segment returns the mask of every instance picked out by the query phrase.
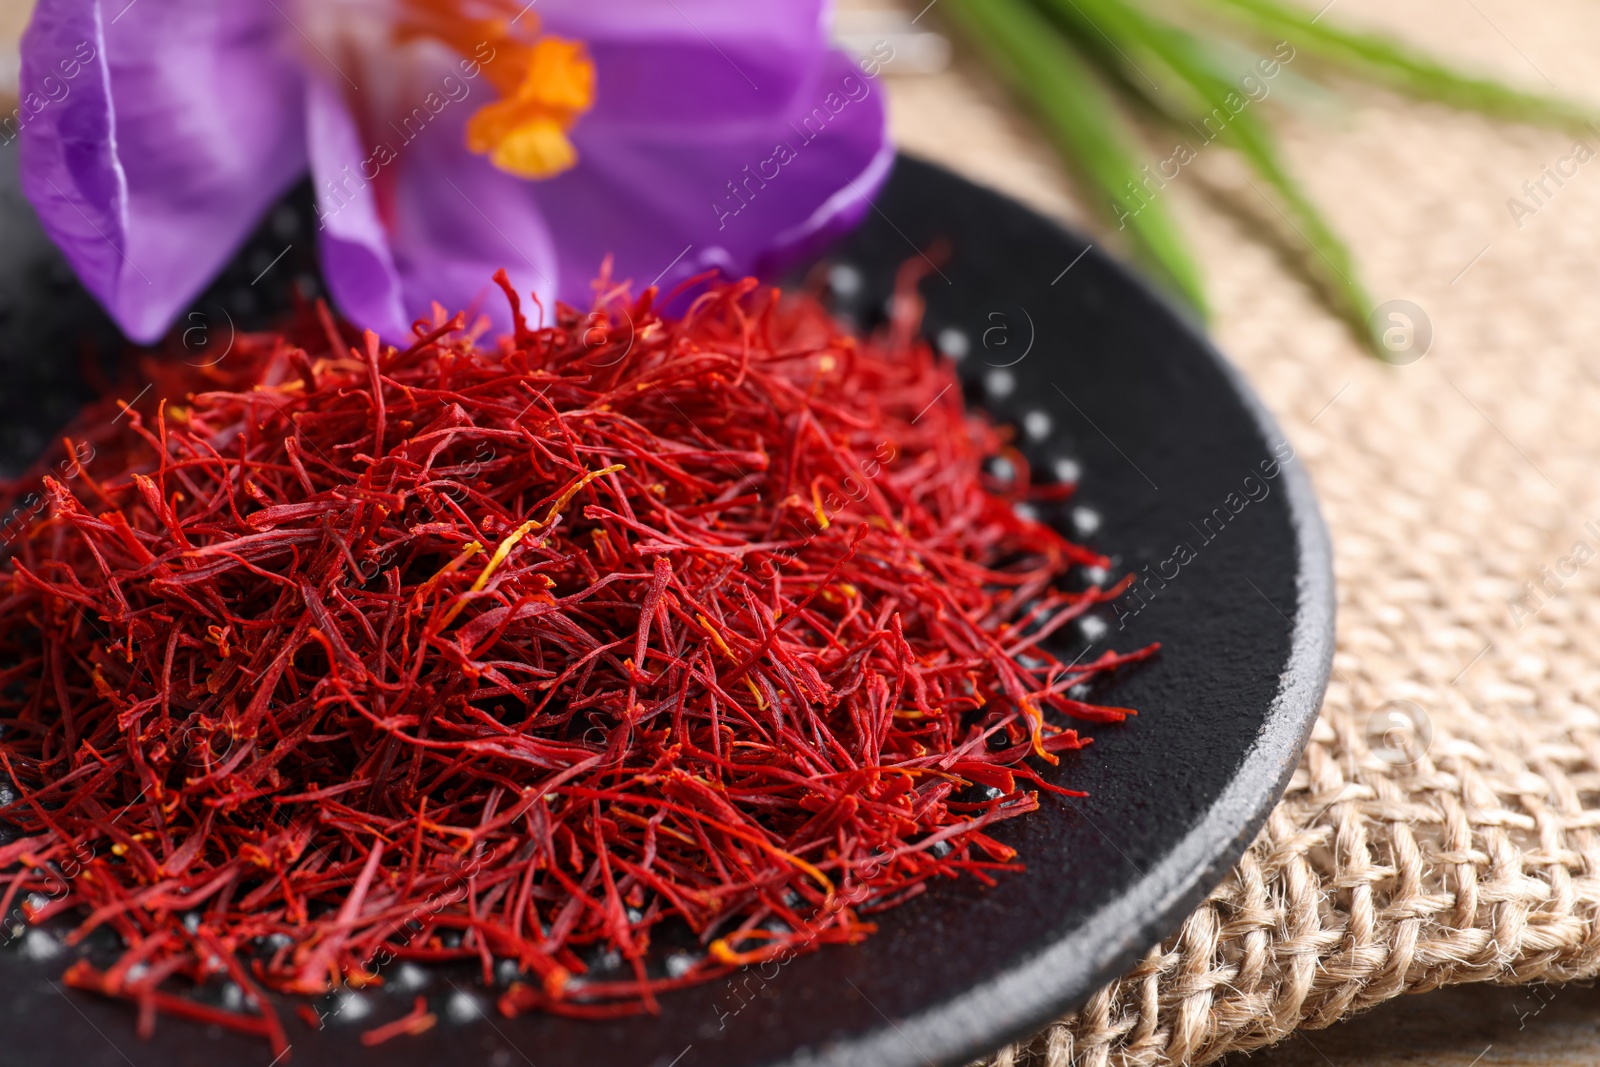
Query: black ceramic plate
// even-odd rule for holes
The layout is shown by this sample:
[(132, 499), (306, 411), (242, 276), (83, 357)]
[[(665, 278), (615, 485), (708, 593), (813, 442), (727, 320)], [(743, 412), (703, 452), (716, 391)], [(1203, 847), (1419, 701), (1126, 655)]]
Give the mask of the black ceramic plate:
[[(1093, 728), (1090, 750), (1064, 758), (1056, 778), (1092, 794), (1081, 802), (1046, 796), (1038, 813), (1002, 825), (1028, 867), (988, 890), (969, 880), (945, 885), (881, 917), (877, 936), (663, 998), (661, 1015), (595, 1023), (533, 1015), (504, 1020), (469, 971), (397, 971), (393, 986), (421, 980), (442, 1023), (428, 1034), (367, 1050), (358, 1032), (409, 1008), (411, 993), (381, 990), (347, 1002), (320, 1033), (289, 1019), (295, 1067), (486, 1065), (689, 1067), (958, 1065), (1071, 1009), (1177, 924), (1241, 853), (1285, 785), (1323, 695), (1332, 651), (1333, 597), (1328, 541), (1306, 476), (1279, 430), (1239, 376), (1175, 311), (1100, 251), (1022, 207), (926, 164), (903, 159), (868, 223), (823, 260), (840, 311), (867, 326), (880, 317), (899, 265), (938, 244), (950, 253), (924, 282), (928, 334), (960, 362), (970, 400), (1016, 426), (1038, 470), (1081, 469), (1079, 496), (1050, 516), (1142, 578), (1127, 610), (1090, 620), (1064, 641), (1067, 653), (1163, 642), (1159, 658), (1120, 677), (1102, 696), (1143, 711), (1126, 725)], [(0, 241), (0, 455), (12, 469), (32, 458), (84, 395), (82, 350), (112, 358), (116, 337), (44, 243), (15, 192), (14, 159), (4, 158)], [(64, 990), (55, 982), (69, 958), (47, 934), (28, 933), (0, 950), (0, 1060), (37, 1067), (190, 1067), (270, 1061), (262, 1044), (176, 1019), (161, 1019), (154, 1040), (137, 1040), (128, 1008)], [(302, 194), (275, 215), (184, 325), (191, 348), (208, 349), (233, 327), (271, 314), (297, 273), (312, 270)], [(265, 283), (250, 282), (287, 243), (294, 247)]]

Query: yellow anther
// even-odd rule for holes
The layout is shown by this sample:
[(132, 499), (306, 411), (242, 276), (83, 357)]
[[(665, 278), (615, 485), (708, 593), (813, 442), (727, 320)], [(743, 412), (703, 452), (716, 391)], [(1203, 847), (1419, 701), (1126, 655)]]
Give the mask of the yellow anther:
[(479, 109), (470, 119), (466, 131), (467, 146), (475, 153), (486, 155), (497, 168), (522, 178), (537, 179), (552, 177), (576, 166), (577, 152), (567, 135), (581, 115), (592, 107), (595, 97), (595, 68), (582, 43), (554, 37), (543, 37), (527, 48), (522, 58), (523, 73), (515, 88), (501, 99)]

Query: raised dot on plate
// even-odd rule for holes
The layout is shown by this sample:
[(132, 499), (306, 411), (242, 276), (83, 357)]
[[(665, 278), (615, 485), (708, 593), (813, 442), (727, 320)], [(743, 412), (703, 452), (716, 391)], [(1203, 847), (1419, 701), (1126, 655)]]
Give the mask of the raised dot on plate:
[(1015, 377), (1008, 369), (993, 369), (984, 377), (984, 386), (989, 395), (995, 399), (1003, 399), (1011, 395), (1015, 390), (1017, 384)]
[(1090, 566), (1083, 569), (1082, 573), (1085, 580), (1093, 585), (1104, 586), (1110, 576), (1106, 568), (1095, 566)]
[(1009, 459), (1003, 456), (997, 456), (990, 459), (987, 464), (988, 473), (997, 479), (1007, 482), (1014, 480), (1016, 476), (1016, 469), (1014, 463)]
[(959, 361), (965, 358), (970, 349), (970, 343), (965, 333), (958, 329), (952, 327), (941, 330), (937, 335), (936, 342), (938, 349), (946, 356), (955, 361)]
[(1041, 441), (1048, 437), (1051, 431), (1053, 424), (1049, 414), (1042, 410), (1033, 410), (1025, 414), (1022, 421), (1022, 426), (1026, 435), (1033, 441)]
[(279, 239), (288, 241), (299, 235), (301, 227), (300, 219), (296, 211), (290, 206), (286, 204), (278, 207), (273, 214), (271, 224), (273, 232)]
[(252, 277), (257, 277), (265, 273), (274, 263), (273, 253), (265, 249), (257, 249), (250, 254), (247, 268), (251, 273)]
[(1039, 514), (1038, 510), (1034, 505), (1024, 502), (1018, 502), (1013, 505), (1013, 511), (1018, 517), (1027, 521), (1039, 522)]
[(1096, 616), (1086, 616), (1080, 620), (1079, 627), (1082, 634), (1089, 641), (1097, 641), (1105, 635), (1109, 628), (1107, 623), (1102, 619)]
[(351, 991), (347, 991), (338, 995), (339, 1006), (336, 1015), (340, 1020), (353, 1022), (365, 1018), (372, 1011), (372, 1004), (366, 997)]
[(470, 994), (460, 990), (456, 990), (447, 1001), (445, 1008), (446, 1015), (453, 1022), (460, 1024), (468, 1023), (480, 1017), (481, 1011), (477, 999)]
[(1074, 528), (1080, 536), (1087, 536), (1093, 534), (1099, 527), (1101, 523), (1101, 518), (1098, 512), (1091, 508), (1084, 506), (1073, 508), (1071, 515), (1071, 520)]
[(1081, 479), (1081, 466), (1077, 460), (1066, 457), (1056, 458), (1052, 465), (1052, 472), (1059, 483), (1075, 484)]
[(428, 985), (430, 978), (429, 971), (411, 962), (403, 962), (398, 966), (389, 982), (389, 988), (404, 992), (410, 992), (422, 989)]
[(857, 296), (862, 289), (864, 280), (860, 270), (850, 264), (840, 263), (830, 267), (828, 274), (828, 284), (834, 295), (847, 299)]
[(36, 960), (47, 960), (56, 957), (62, 950), (61, 943), (51, 934), (39, 928), (29, 928), (22, 938), (21, 951), (25, 957)]
[(676, 953), (666, 957), (665, 968), (670, 978), (679, 978), (686, 974), (693, 968), (695, 961), (693, 957), (684, 953)]
[(245, 317), (251, 317), (258, 311), (260, 304), (254, 291), (250, 288), (240, 287), (233, 290), (228, 299), (228, 304), (234, 314)]

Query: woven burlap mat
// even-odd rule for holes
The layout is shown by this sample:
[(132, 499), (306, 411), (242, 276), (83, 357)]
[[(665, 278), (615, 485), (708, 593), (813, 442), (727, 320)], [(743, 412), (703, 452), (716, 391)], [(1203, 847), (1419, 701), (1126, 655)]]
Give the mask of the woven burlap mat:
[[(1332, 1022), (1398, 995), (1452, 983), (1558, 981), (1595, 975), (1600, 957), (1600, 569), (1600, 161), (1579, 163), (1570, 135), (1512, 127), (1360, 90), (1343, 98), (1312, 99), (1282, 123), (1291, 162), (1352, 244), (1377, 299), (1408, 298), (1425, 311), (1435, 336), (1428, 354), (1408, 367), (1379, 366), (1315, 303), (1278, 217), (1227, 153), (1211, 148), (1164, 191), (1196, 241), (1212, 286), (1218, 342), (1242, 367), (1306, 458), (1334, 539), (1339, 596), (1338, 649), (1332, 683), (1311, 743), (1285, 797), (1236, 869), (1179, 931), (1078, 1013), (995, 1058), (995, 1064), (1200, 1064)], [(1432, 50), (1529, 87), (1600, 101), (1600, 9), (1589, 0), (1340, 0), (1326, 18), (1390, 30)], [(1018, 115), (957, 39), (955, 68), (943, 74), (890, 79), (895, 122), (902, 145), (1081, 225), (1086, 222), (1043, 138)]]

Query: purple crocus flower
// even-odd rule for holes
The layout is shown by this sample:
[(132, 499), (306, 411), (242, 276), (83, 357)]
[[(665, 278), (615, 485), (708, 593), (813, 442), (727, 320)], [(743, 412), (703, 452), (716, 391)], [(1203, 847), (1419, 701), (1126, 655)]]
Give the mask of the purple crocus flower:
[(761, 271), (858, 221), (893, 162), (875, 64), (856, 64), (826, 44), (827, 0), (534, 0), (194, 0), (40, 0), (23, 41), (22, 104), (8, 125), (21, 127), (23, 186), (47, 230), (127, 335), (143, 343), (157, 339), (225, 263), (271, 205), (309, 169), (316, 187), (324, 272), (337, 305), (351, 320), (400, 341), (433, 302), (500, 315), (489, 279), (504, 267), (519, 290), (587, 306), (606, 256), (614, 279), (668, 285), (714, 265), (730, 272)]

